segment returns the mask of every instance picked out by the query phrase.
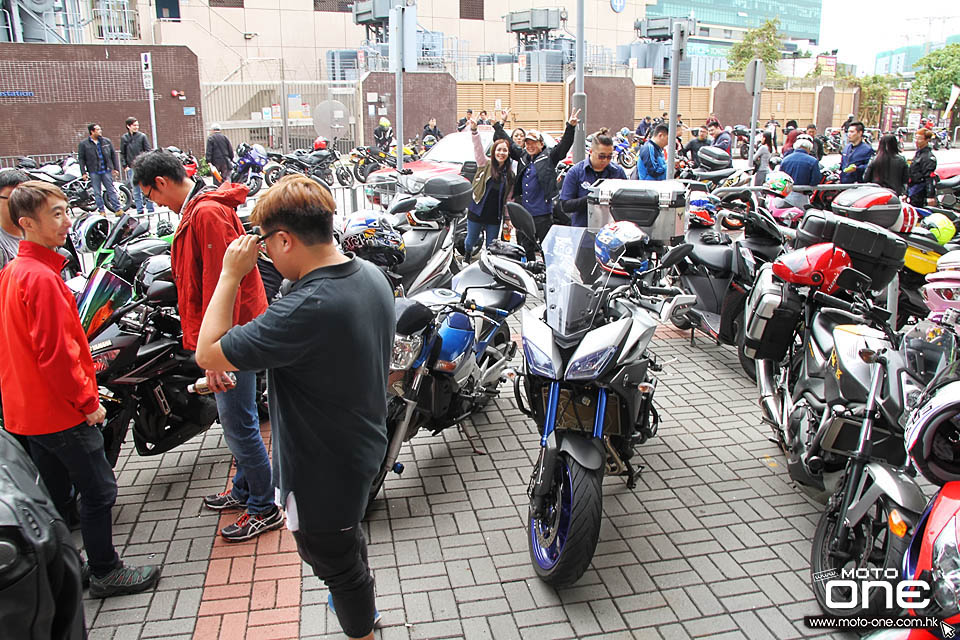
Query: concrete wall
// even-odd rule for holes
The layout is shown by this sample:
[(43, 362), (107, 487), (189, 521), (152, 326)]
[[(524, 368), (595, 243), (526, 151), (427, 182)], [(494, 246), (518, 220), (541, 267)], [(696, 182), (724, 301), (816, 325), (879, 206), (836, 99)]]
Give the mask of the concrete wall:
[[(202, 156), (205, 141), (203, 130), (197, 56), (185, 46), (135, 46), (16, 44), (0, 44), (0, 73), (4, 91), (33, 92), (30, 96), (0, 97), (0, 155), (57, 154), (75, 153), (79, 142), (88, 136), (87, 123), (97, 122), (119, 151), (120, 138), (125, 131), (124, 120), (130, 116), (138, 118), (143, 132), (150, 138), (151, 128), (147, 91), (143, 89), (139, 53), (152, 52), (158, 137), (160, 146), (174, 145)], [(171, 90), (184, 91), (186, 100), (170, 97)], [(184, 115), (184, 107), (195, 108), (195, 115)]]
[[(447, 73), (406, 73), (404, 77), (404, 137), (408, 140), (419, 135), (423, 127), (431, 117), (435, 117), (442, 134), (456, 132), (457, 112), (457, 84), (453, 76)], [(362, 124), (365, 144), (373, 145), (373, 132), (381, 116), (378, 109), (382, 106), (386, 108), (386, 116), (396, 130), (396, 90), (394, 74), (383, 72), (367, 73), (361, 82)], [(378, 103), (367, 102), (369, 93), (377, 93)], [(372, 103), (375, 107), (375, 115), (369, 116), (369, 108)]]
[[(584, 90), (587, 96), (587, 108), (585, 130), (588, 135), (606, 126), (614, 133), (623, 127), (634, 130), (635, 94), (636, 88), (632, 79), (628, 78), (602, 77), (589, 76), (584, 78)], [(573, 105), (574, 82), (568, 82), (568, 105)]]

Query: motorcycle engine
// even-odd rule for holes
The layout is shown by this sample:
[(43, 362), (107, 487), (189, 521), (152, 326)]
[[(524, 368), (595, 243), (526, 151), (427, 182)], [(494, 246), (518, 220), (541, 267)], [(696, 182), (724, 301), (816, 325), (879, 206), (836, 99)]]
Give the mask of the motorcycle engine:
[(212, 394), (206, 395), (193, 394), (186, 391), (186, 380), (176, 383), (171, 380), (142, 384), (140, 388), (143, 393), (139, 414), (135, 422), (140, 435), (149, 442), (154, 443), (161, 441), (166, 433), (186, 423), (190, 423), (207, 428), (218, 418), (216, 402)]

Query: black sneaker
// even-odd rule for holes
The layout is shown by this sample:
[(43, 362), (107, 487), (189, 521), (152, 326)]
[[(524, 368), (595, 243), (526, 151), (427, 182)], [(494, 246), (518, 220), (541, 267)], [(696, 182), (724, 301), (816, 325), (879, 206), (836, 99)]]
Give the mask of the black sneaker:
[(205, 506), (210, 509), (218, 511), (231, 510), (246, 510), (246, 503), (241, 502), (232, 496), (232, 491), (226, 491), (218, 494), (205, 496), (203, 500)]
[(263, 533), (284, 526), (284, 515), (275, 504), (269, 512), (259, 515), (253, 515), (245, 513), (233, 524), (225, 527), (220, 531), (221, 537), (230, 542), (238, 542), (252, 539)]
[(91, 576), (89, 593), (91, 597), (101, 598), (138, 593), (154, 587), (160, 578), (161, 568), (157, 565), (147, 565), (139, 567), (129, 567), (122, 564), (102, 578)]

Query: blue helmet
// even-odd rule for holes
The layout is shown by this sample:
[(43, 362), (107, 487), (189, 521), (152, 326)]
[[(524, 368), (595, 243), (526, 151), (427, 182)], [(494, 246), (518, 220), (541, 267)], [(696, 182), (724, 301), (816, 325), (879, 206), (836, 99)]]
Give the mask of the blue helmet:
[(602, 269), (620, 275), (629, 275), (626, 271), (618, 268), (618, 263), (621, 257), (629, 253), (635, 253), (637, 249), (641, 250), (648, 244), (649, 236), (634, 223), (627, 221), (607, 223), (598, 233), (595, 242), (595, 253), (598, 263)]

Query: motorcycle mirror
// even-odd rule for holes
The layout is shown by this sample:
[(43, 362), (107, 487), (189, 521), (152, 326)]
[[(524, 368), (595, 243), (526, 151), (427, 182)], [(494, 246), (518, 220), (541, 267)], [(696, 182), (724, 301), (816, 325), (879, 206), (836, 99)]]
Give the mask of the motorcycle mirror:
[(536, 242), (536, 233), (534, 221), (532, 215), (520, 204), (513, 202), (508, 202), (506, 206), (511, 221), (518, 231), (524, 235), (529, 241)]
[(660, 268), (663, 270), (669, 269), (678, 264), (693, 252), (694, 245), (687, 243), (672, 248), (663, 257)]
[(866, 292), (870, 287), (873, 281), (870, 277), (863, 273), (851, 268), (845, 268), (840, 274), (836, 281), (836, 285), (843, 290), (854, 292)]
[(164, 281), (155, 281), (149, 287), (146, 293), (146, 299), (150, 302), (177, 302), (177, 292), (175, 283)]

